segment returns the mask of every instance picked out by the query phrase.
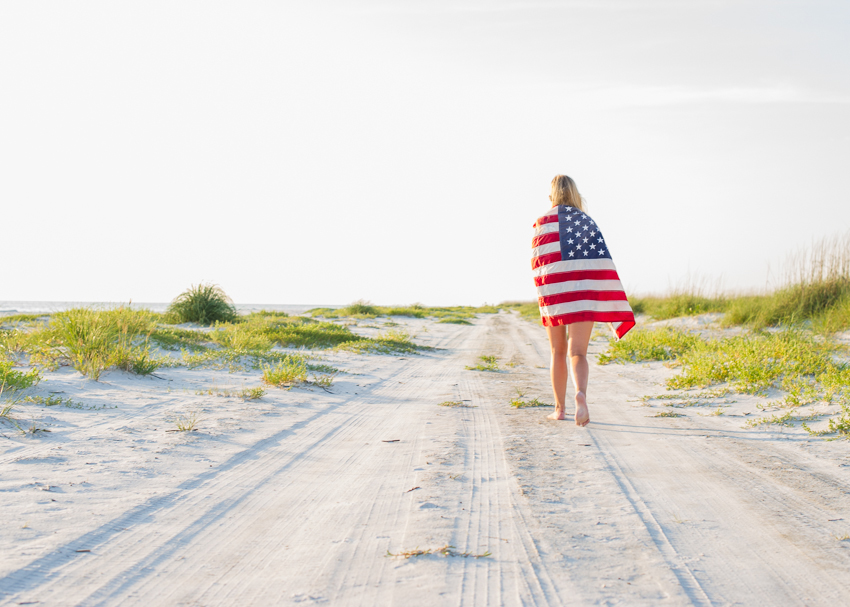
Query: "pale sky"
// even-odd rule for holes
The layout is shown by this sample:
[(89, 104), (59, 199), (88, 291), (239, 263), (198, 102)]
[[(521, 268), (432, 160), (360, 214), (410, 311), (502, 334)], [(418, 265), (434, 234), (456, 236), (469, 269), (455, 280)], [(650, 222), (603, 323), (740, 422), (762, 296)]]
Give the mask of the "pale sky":
[(687, 280), (734, 289), (762, 288), (789, 253), (817, 238), (850, 230), (850, 4), (844, 0), (654, 0), (514, 1), (492, 0), (97, 2), (9, 0), (0, 4), (0, 183), (5, 261), (0, 300), (167, 301), (194, 282), (215, 281), (239, 303), (346, 303), (362, 298), (378, 303), (475, 304), (536, 297), (530, 270), (531, 224), (548, 209), (548, 183), (557, 172), (574, 177), (605, 237), (628, 293), (662, 292)]

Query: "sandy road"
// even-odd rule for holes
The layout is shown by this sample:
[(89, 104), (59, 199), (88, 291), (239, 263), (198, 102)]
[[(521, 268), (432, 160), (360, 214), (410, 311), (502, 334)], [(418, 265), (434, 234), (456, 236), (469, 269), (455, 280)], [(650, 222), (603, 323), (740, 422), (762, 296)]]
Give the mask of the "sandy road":
[[(84, 605), (265, 605), (326, 603), (336, 605), (488, 605), (657, 604), (836, 605), (850, 601), (850, 545), (836, 539), (850, 517), (850, 480), (844, 470), (816, 453), (817, 446), (740, 430), (740, 422), (705, 418), (653, 419), (634, 403), (665, 371), (593, 366), (590, 428), (542, 420), (547, 410), (513, 410), (507, 406), (515, 388), (547, 398), (547, 344), (543, 330), (508, 314), (482, 317), (474, 326), (432, 325), (420, 340), (441, 349), (410, 358), (374, 357), (371, 372), (347, 378), (304, 415), (264, 418), (259, 439), (204, 471), (177, 481), (170, 491), (129, 503), (121, 515), (99, 523), (0, 577), (1, 604)], [(437, 548), (446, 544), (487, 558), (429, 555), (406, 559), (386, 555), (416, 548)], [(500, 374), (464, 370), (479, 354), (495, 354), (512, 365)], [(447, 408), (435, 406), (444, 400), (463, 400), (469, 407)]]

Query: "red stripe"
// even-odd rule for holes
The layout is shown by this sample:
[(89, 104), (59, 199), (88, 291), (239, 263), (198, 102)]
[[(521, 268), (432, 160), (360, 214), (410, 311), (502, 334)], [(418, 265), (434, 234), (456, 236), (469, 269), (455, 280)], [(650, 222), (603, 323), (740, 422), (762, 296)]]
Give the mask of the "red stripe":
[(559, 241), (559, 232), (553, 232), (547, 234), (541, 235), (533, 238), (532, 243), (532, 249), (541, 245)]
[(598, 322), (623, 322), (624, 326), (628, 323), (633, 323), (626, 330), (630, 329), (634, 324), (634, 317), (632, 312), (623, 311), (609, 312), (584, 311), (554, 316), (543, 316), (541, 319), (543, 326), (554, 326), (567, 325), (579, 322), (593, 321)]
[(622, 338), (627, 332), (635, 326), (635, 322), (633, 321), (625, 321), (617, 328), (615, 332), (618, 338)]
[(614, 270), (582, 270), (576, 271), (548, 274), (534, 277), (535, 286), (540, 286), (546, 284), (551, 284), (576, 280), (619, 280), (618, 273)]
[(532, 258), (532, 270), (545, 265), (556, 262), (562, 261), (560, 251), (555, 252), (547, 254)]
[(548, 306), (563, 303), (582, 300), (603, 301), (627, 301), (627, 297), (623, 291), (586, 291), (578, 291), (561, 293), (539, 297), (539, 306)]
[(533, 227), (536, 228), (541, 226), (547, 223), (558, 222), (558, 216), (556, 212), (556, 214), (548, 215), (538, 218)]

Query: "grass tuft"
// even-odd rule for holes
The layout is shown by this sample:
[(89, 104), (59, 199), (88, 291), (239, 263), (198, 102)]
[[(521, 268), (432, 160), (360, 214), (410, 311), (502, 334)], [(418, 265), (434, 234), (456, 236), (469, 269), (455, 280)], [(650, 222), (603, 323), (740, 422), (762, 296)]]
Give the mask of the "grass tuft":
[(493, 372), (498, 372), (499, 370), (496, 356), (492, 355), (483, 355), (479, 357), (479, 363), (473, 366), (464, 366), (468, 370), (473, 370)]
[(303, 358), (294, 356), (290, 356), (286, 359), (281, 361), (274, 366), (266, 366), (263, 371), (263, 382), (272, 386), (289, 388), (307, 381), (307, 365)]
[(110, 368), (117, 368), (146, 376), (159, 368), (159, 361), (152, 356), (149, 347), (149, 339), (156, 327), (156, 315), (147, 311), (120, 307), (108, 310), (97, 310), (86, 308), (76, 308), (53, 315), (47, 329), (47, 342), (53, 345), (53, 354), (65, 359), (78, 371), (89, 378), (97, 380), (104, 371)]
[(231, 300), (219, 286), (210, 284), (200, 284), (196, 286), (193, 285), (174, 299), (168, 307), (168, 313), (174, 317), (178, 322), (192, 322), (204, 325), (210, 325), (217, 322), (234, 322), (238, 316), (235, 308)]
[(183, 432), (195, 431), (197, 429), (197, 425), (201, 420), (199, 413), (194, 411), (180, 416), (175, 421), (176, 431)]

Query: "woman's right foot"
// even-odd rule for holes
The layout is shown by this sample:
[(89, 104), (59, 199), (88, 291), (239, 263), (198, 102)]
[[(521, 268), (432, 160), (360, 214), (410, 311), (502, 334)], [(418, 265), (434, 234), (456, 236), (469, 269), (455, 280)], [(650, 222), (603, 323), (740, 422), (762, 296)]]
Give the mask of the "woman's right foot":
[(580, 427), (586, 426), (590, 421), (588, 408), (586, 401), (586, 395), (582, 392), (577, 392), (575, 398), (576, 411), (575, 412), (575, 424)]

